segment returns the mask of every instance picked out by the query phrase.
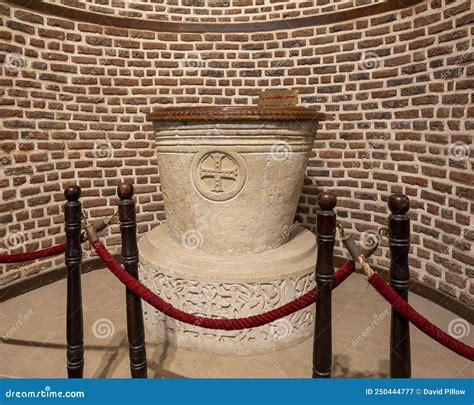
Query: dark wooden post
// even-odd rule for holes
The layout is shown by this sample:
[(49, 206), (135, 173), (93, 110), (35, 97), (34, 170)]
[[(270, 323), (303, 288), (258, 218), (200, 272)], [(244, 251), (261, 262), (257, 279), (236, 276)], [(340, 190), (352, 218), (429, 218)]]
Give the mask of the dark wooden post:
[[(122, 240), (122, 260), (124, 267), (130, 275), (138, 279), (138, 267), (139, 257), (136, 234), (136, 217), (135, 204), (133, 200), (134, 189), (132, 184), (119, 184), (117, 192), (120, 199), (118, 211), (119, 215)], [(147, 366), (144, 325), (141, 298), (126, 288), (126, 295), (127, 329), (129, 346), (130, 366), (132, 378), (147, 378)]]
[(67, 270), (67, 317), (66, 324), (67, 346), (67, 369), (69, 378), (82, 378), (84, 366), (83, 325), (82, 295), (81, 286), (81, 265), (82, 259), (81, 236), (81, 228), (82, 208), (79, 200), (81, 192), (80, 186), (75, 185), (67, 188), (64, 193), (65, 197), (67, 201), (64, 208), (66, 241), (65, 262)]
[[(410, 237), (410, 220), (406, 213), (408, 212), (410, 204), (407, 196), (402, 194), (392, 194), (388, 200), (388, 204), (391, 214), (388, 221), (389, 237), (389, 244), (391, 256), (390, 271), (390, 284), (402, 298), (408, 301), (408, 293), (410, 276), (408, 259), (409, 255)], [(411, 361), (410, 342), (409, 321), (392, 308), (391, 315), (390, 346), (390, 378), (411, 378)]]
[(320, 209), (317, 215), (317, 242), (318, 246), (317, 255), (316, 273), (317, 297), (315, 324), (315, 330), (313, 346), (313, 378), (330, 378), (332, 365), (332, 291), (334, 270), (333, 259), (333, 254), (336, 231), (336, 215), (333, 210), (337, 202), (335, 194), (323, 192), (318, 195), (318, 202)]

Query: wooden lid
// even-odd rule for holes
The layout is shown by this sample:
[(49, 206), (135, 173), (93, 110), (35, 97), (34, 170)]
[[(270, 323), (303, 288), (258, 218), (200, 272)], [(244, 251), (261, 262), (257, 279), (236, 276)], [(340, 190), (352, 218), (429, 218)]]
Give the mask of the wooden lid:
[(314, 109), (300, 106), (292, 107), (270, 107), (248, 106), (243, 107), (213, 106), (187, 106), (185, 107), (171, 107), (155, 109), (154, 111), (147, 115), (147, 119), (153, 121), (194, 121), (198, 120), (209, 121), (225, 121), (254, 120), (301, 121), (321, 121), (325, 119), (325, 114)]

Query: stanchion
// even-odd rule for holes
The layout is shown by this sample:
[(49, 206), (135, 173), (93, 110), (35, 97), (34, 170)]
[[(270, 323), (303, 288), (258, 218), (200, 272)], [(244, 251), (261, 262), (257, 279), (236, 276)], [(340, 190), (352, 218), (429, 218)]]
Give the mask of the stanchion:
[[(410, 276), (408, 258), (409, 254), (410, 236), (410, 218), (406, 215), (410, 205), (408, 197), (402, 194), (394, 194), (389, 197), (388, 204), (391, 214), (388, 220), (388, 233), (391, 258), (390, 267), (390, 284), (395, 291), (399, 294), (401, 298), (408, 302), (408, 293)], [(390, 376), (393, 378), (411, 378), (411, 364), (410, 341), (409, 321), (399, 313), (396, 309), (392, 307), (391, 314), (390, 345)]]
[(332, 360), (332, 295), (334, 268), (333, 261), (333, 254), (336, 231), (336, 215), (333, 210), (337, 202), (336, 195), (324, 192), (319, 194), (318, 201), (320, 209), (317, 215), (317, 240), (318, 248), (317, 253), (316, 276), (317, 293), (318, 301), (316, 305), (315, 330), (313, 345), (313, 378), (327, 378), (331, 377)]
[(65, 259), (65, 263), (67, 270), (67, 311), (66, 331), (67, 339), (67, 369), (69, 378), (82, 378), (84, 366), (83, 325), (82, 295), (81, 286), (81, 265), (82, 259), (81, 236), (81, 222), (82, 210), (80, 200), (81, 189), (78, 185), (67, 187), (64, 194), (67, 201), (64, 208), (66, 241)]
[[(118, 186), (117, 192), (120, 199), (118, 211), (119, 215), (122, 240), (122, 257), (123, 265), (127, 272), (133, 277), (138, 279), (138, 267), (139, 257), (136, 234), (136, 219), (135, 204), (133, 200), (133, 196), (134, 190), (132, 184), (122, 184)], [(132, 378), (147, 378), (147, 366), (144, 325), (141, 298), (128, 289), (126, 289), (127, 323), (127, 327), (130, 361), (130, 366)]]

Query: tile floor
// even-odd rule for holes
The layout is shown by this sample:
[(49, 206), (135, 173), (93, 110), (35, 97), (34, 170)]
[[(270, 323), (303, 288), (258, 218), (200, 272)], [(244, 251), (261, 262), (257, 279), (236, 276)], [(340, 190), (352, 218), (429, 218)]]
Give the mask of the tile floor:
[[(38, 289), (0, 304), (0, 336), (4, 337), (0, 347), (0, 377), (66, 377), (65, 358), (65, 312), (66, 282), (64, 280)], [(333, 316), (334, 352), (334, 376), (343, 378), (358, 377), (387, 377), (389, 372), (388, 353), (390, 319), (382, 314), (390, 309), (387, 303), (372, 289), (361, 275), (355, 274), (334, 292)], [(231, 356), (219, 356), (196, 353), (154, 342), (152, 336), (147, 336), (147, 346), (149, 365), (149, 376), (154, 378), (237, 377), (306, 378), (311, 376), (312, 339), (307, 340), (294, 347), (271, 353), (245, 357)], [(124, 308), (124, 291), (121, 284), (106, 270), (99, 270), (83, 275), (85, 354), (85, 377), (100, 378), (111, 377), (124, 378), (129, 377), (128, 356)], [(470, 362), (444, 348), (412, 327), (412, 377), (473, 377), (473, 368)], [(448, 330), (449, 323), (459, 317), (446, 310), (412, 293), (409, 300), (414, 307), (444, 330)], [(383, 320), (376, 326), (359, 342), (353, 341), (372, 324), (374, 319), (382, 316)], [(107, 338), (98, 338), (92, 327), (100, 322), (104, 328), (102, 332)], [(473, 345), (472, 332), (462, 340)]]

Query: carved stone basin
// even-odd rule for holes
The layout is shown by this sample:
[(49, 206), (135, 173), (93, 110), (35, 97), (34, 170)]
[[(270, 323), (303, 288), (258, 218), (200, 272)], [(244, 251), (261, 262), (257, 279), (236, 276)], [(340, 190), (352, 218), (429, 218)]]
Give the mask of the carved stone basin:
[[(167, 222), (150, 232), (140, 241), (141, 277), (146, 284), (176, 306), (186, 311), (201, 315), (227, 318), (247, 316), (267, 311), (288, 302), (310, 289), (314, 284), (312, 277), (315, 254), (315, 240), (313, 234), (293, 224), (307, 163), (322, 114), (303, 107), (176, 107), (156, 110), (147, 117), (154, 123), (159, 169)], [(167, 319), (146, 305), (146, 320), (148, 328), (159, 337), (172, 343), (199, 350), (246, 354), (269, 350), (307, 336), (311, 331), (313, 307), (269, 325), (249, 330), (230, 332), (205, 330)], [(285, 329), (283, 335), (274, 328)]]
[(194, 229), (202, 235), (200, 249), (210, 253), (232, 255), (261, 252), (272, 248), (293, 221), (302, 185), (304, 173), (321, 114), (301, 107), (287, 109), (238, 107), (214, 108), (171, 108), (156, 111), (149, 116), (154, 122), (158, 155), (158, 162), (168, 227), (172, 238), (179, 242)]

